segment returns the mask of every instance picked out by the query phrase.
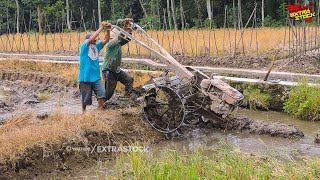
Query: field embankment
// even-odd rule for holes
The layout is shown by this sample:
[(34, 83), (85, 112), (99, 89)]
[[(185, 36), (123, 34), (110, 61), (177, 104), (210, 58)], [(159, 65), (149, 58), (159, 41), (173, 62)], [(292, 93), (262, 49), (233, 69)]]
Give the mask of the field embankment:
[[(42, 120), (37, 118), (31, 114), (27, 114), (15, 117), (0, 126), (0, 158), (1, 170), (7, 178), (17, 178), (27, 176), (23, 178), (31, 178), (40, 172), (43, 174), (58, 170), (62, 170), (73, 169), (74, 161), (79, 162), (85, 158), (94, 159), (110, 157), (112, 154), (102, 154), (96, 153), (70, 151), (67, 147), (94, 147), (94, 145), (109, 146), (130, 145), (131, 143), (138, 142), (145, 145), (159, 141), (163, 137), (141, 120), (139, 116), (134, 109), (124, 109), (122, 110), (109, 110), (101, 112), (96, 111), (84, 114), (73, 115), (57, 112)], [(43, 154), (47, 152), (52, 152), (48, 154)]]

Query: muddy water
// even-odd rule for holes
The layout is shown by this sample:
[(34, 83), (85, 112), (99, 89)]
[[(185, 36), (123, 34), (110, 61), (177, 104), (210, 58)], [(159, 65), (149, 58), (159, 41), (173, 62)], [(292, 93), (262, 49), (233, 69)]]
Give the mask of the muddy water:
[(182, 139), (168, 141), (158, 144), (154, 147), (155, 151), (161, 151), (167, 148), (188, 153), (193, 151), (199, 148), (209, 150), (219, 146), (220, 143), (226, 143), (244, 152), (259, 154), (269, 154), (269, 153), (286, 158), (286, 157), (290, 156), (294, 157), (303, 155), (310, 156), (316, 156), (320, 157), (320, 144), (313, 143), (315, 134), (320, 128), (320, 122), (303, 121), (290, 116), (284, 113), (276, 112), (267, 112), (247, 110), (240, 109), (237, 113), (237, 115), (243, 115), (255, 120), (272, 121), (295, 125), (305, 133), (305, 137), (298, 139), (289, 139), (277, 137), (271, 137), (268, 135), (251, 134), (238, 132), (224, 132), (223, 130), (213, 129), (195, 129), (185, 132), (186, 137)]
[[(60, 112), (72, 114), (82, 113), (81, 106), (81, 101), (80, 97), (68, 97), (72, 95), (68, 95), (64, 97), (60, 97), (57, 95), (53, 95), (55, 96), (50, 97), (50, 99), (46, 100), (43, 102), (41, 102), (33, 104), (20, 104), (15, 107), (14, 111), (4, 112), (0, 113), (0, 122), (11, 118), (12, 116), (21, 114), (30, 113), (37, 115), (50, 114), (56, 112)], [(86, 110), (90, 111), (97, 108), (97, 101), (93, 99), (93, 103), (92, 106), (88, 106)], [(0, 95), (0, 100), (6, 98), (5, 96), (1, 97)]]

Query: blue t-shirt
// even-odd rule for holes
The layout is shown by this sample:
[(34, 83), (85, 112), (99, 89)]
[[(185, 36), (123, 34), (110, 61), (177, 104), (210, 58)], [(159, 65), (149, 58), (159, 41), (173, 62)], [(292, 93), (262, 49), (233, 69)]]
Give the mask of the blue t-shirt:
[(87, 40), (81, 45), (80, 50), (80, 68), (78, 78), (80, 82), (94, 82), (101, 79), (100, 76), (99, 56), (99, 53), (103, 46), (102, 45), (102, 41), (99, 41), (95, 46), (93, 45), (88, 46), (88, 40)]

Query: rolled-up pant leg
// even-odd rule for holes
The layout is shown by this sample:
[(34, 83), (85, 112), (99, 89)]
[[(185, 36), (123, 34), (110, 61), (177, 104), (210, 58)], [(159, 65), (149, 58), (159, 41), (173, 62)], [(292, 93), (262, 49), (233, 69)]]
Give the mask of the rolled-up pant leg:
[(92, 105), (92, 83), (88, 82), (80, 82), (79, 86), (81, 97), (82, 95), (82, 104), (86, 106), (88, 105)]
[(125, 93), (128, 94), (132, 91), (133, 85), (134, 80), (133, 77), (130, 76), (130, 74), (122, 70), (121, 70), (119, 74), (119, 77), (118, 78), (121, 83), (125, 86)]
[(109, 100), (113, 95), (117, 84), (118, 78), (118, 74), (114, 73), (110, 71), (103, 71), (103, 75), (105, 82), (105, 96), (106, 100)]

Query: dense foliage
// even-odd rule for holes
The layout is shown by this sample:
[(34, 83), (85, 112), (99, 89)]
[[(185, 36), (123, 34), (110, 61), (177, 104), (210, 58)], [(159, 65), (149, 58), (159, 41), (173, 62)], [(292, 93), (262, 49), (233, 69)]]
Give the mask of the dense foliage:
[(270, 102), (272, 98), (273, 97), (269, 94), (261, 92), (259, 88), (253, 86), (249, 86), (244, 90), (243, 94), (245, 98), (245, 102), (250, 108), (255, 110), (258, 109), (265, 109), (267, 110), (270, 104)]
[[(245, 25), (253, 11), (256, 3), (257, 7), (256, 15), (252, 17), (248, 24), (249, 27), (262, 25), (262, 0), (171, 0), (100, 0), (101, 14), (102, 20), (108, 20), (115, 23), (116, 19), (130, 17), (143, 25), (149, 23), (148, 27), (154, 29), (208, 28), (213, 27), (219, 27), (217, 28), (228, 27), (233, 28)], [(20, 32), (31, 31), (47, 31), (76, 30), (95, 29), (98, 25), (98, 0), (4, 0), (0, 0), (0, 33), (11, 32), (16, 32), (17, 26), (17, 15), (19, 15), (18, 19)], [(273, 1), (268, 1), (264, 0), (264, 26), (281, 26), (286, 24), (286, 20), (288, 15), (286, 7), (290, 1), (281, 0)], [(239, 8), (238, 3), (241, 4), (241, 13), (238, 13)], [(67, 13), (69, 15), (69, 22), (67, 27)], [(209, 18), (209, 12), (212, 12), (212, 18)], [(304, 1), (299, 0), (298, 3), (303, 4)], [(69, 9), (69, 14), (66, 10)], [(69, 1), (69, 8), (67, 5)]]
[(320, 104), (320, 87), (318, 86), (309, 86), (305, 83), (303, 83), (298, 86), (294, 87), (287, 102), (285, 103), (284, 110), (290, 114), (292, 114), (297, 117), (306, 120), (320, 120), (320, 108), (319, 110)]

